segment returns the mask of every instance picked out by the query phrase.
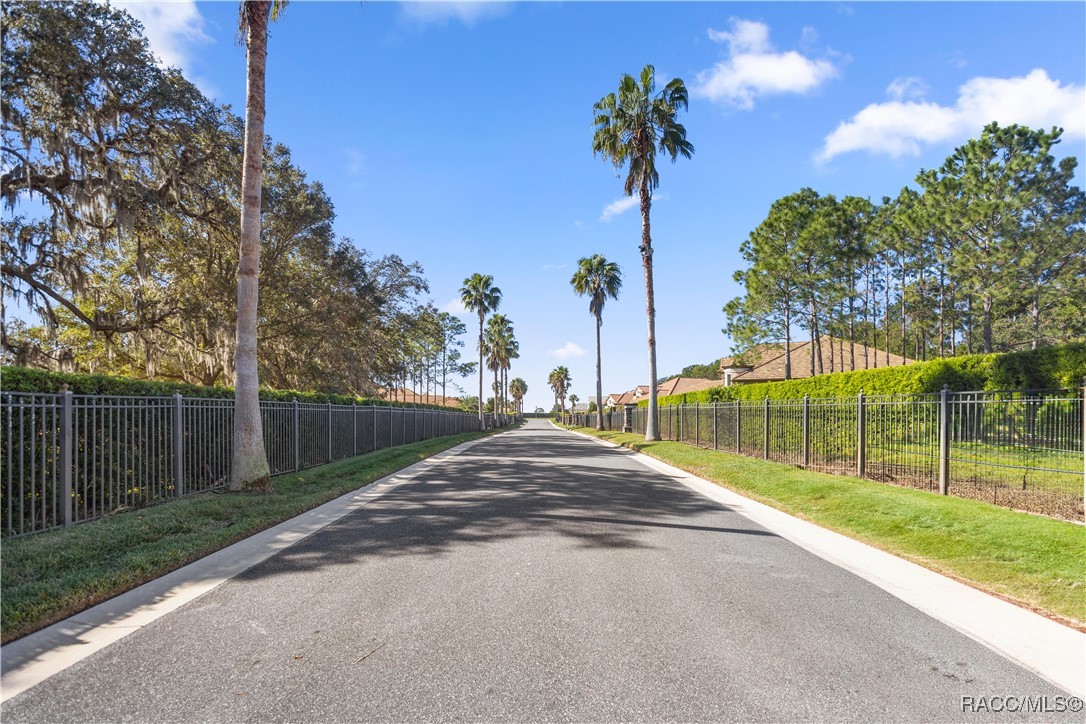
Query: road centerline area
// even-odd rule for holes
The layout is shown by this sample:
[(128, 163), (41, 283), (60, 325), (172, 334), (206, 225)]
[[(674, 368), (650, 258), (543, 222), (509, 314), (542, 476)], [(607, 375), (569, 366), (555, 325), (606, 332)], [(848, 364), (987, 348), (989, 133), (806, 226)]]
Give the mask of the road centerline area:
[[(619, 452), (532, 420), (523, 429), (486, 439), (427, 468), (412, 480), (4, 704), (4, 721), (129, 720), (403, 721), (424, 719), (629, 721), (706, 720), (962, 721), (963, 697), (1026, 696), (1067, 697), (1065, 692), (878, 588)], [(1078, 719), (1076, 714), (1046, 712), (1038, 720)]]

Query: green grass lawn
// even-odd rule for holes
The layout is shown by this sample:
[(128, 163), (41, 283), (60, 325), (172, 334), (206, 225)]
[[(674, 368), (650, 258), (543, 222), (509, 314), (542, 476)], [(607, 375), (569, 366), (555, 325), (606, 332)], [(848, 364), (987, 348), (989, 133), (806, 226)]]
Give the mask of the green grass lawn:
[(1033, 609), (1086, 631), (1086, 525), (1003, 509), (980, 501), (949, 497), (850, 477), (812, 472), (788, 466), (695, 447), (677, 442), (645, 442), (643, 435), (574, 428), (639, 451), (783, 511), (870, 544), (1028, 608)]
[(441, 451), (487, 434), (469, 433), (384, 450), (272, 479), (272, 494), (218, 493), (196, 495), (138, 510), (124, 512), (78, 526), (5, 541), (0, 552), (0, 586), (2, 590), (0, 624), (3, 643), (25, 635), (164, 574)]

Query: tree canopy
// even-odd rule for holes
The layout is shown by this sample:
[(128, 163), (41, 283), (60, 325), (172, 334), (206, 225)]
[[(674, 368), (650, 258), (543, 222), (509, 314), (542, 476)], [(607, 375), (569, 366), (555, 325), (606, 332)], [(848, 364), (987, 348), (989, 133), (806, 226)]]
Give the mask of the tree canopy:
[[(4, 203), (2, 293), (36, 314), (37, 320), (5, 317), (0, 329), (5, 356), (14, 363), (69, 371), (105, 373), (206, 385), (230, 383), (233, 378), (243, 127), (241, 119), (206, 98), (176, 70), (159, 68), (149, 51), (139, 23), (121, 10), (97, 3), (12, 3), (3, 5), (3, 193)], [(454, 347), (462, 328), (446, 325), (443, 336), (418, 321), (426, 307), (418, 298), (429, 290), (421, 266), (398, 256), (375, 257), (351, 240), (334, 234), (335, 208), (323, 186), (297, 166), (285, 144), (264, 140), (261, 215), (259, 377), (266, 386), (365, 395), (409, 381), (430, 386), (463, 370)], [(424, 374), (416, 358), (405, 359), (405, 340), (426, 359)], [(445, 377), (434, 367), (442, 358)]]
[[(1086, 198), (1072, 183), (1077, 162), (1072, 156), (1057, 162), (1050, 152), (1062, 135), (1059, 129), (1048, 131), (992, 123), (975, 139), (958, 148), (938, 170), (921, 170), (915, 185), (876, 205), (864, 198), (823, 196), (808, 188), (774, 202), (766, 218), (740, 247), (748, 266), (734, 275), (745, 291), (723, 308), (736, 353), (764, 342), (782, 342), (787, 356), (794, 326), (805, 329), (815, 343), (856, 342), (863, 358), (849, 360), (848, 368), (884, 367), (890, 353), (917, 360), (963, 353), (1003, 351), (1081, 339), (1086, 335)], [(809, 370), (813, 373), (836, 371), (855, 347), (810, 355), (811, 366), (829, 359), (830, 367)]]

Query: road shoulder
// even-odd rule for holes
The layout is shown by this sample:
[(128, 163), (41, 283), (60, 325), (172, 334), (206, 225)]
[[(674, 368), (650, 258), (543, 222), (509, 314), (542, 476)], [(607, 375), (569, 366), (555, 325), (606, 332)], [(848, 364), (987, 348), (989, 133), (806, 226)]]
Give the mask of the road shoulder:
[(620, 449), (644, 465), (729, 508), (819, 557), (863, 578), (926, 614), (960, 632), (1078, 697), (1086, 697), (1086, 635), (1056, 622), (879, 549), (795, 517), (644, 454), (595, 437), (555, 426), (559, 429), (586, 438), (606, 447)]
[(433, 466), (461, 453), (487, 439), (483, 438), (465, 443), (422, 460), (365, 486), (211, 554), (192, 563), (41, 630), (0, 647), (0, 702), (5, 702), (59, 672), (175, 610), (276, 554), (416, 478)]

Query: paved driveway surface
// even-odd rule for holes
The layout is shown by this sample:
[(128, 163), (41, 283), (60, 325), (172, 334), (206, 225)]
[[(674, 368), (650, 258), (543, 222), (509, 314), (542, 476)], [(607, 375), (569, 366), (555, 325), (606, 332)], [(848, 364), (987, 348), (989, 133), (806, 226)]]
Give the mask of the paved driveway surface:
[(390, 721), (423, 720), (529, 721), (802, 720), (863, 721), (991, 720), (999, 716), (962, 713), (961, 696), (1060, 696), (1059, 689), (857, 577), (837, 568), (635, 461), (627, 454), (531, 420), (525, 428), (487, 440), (430, 469), (426, 474), (10, 701), (2, 709), (3, 721)]

